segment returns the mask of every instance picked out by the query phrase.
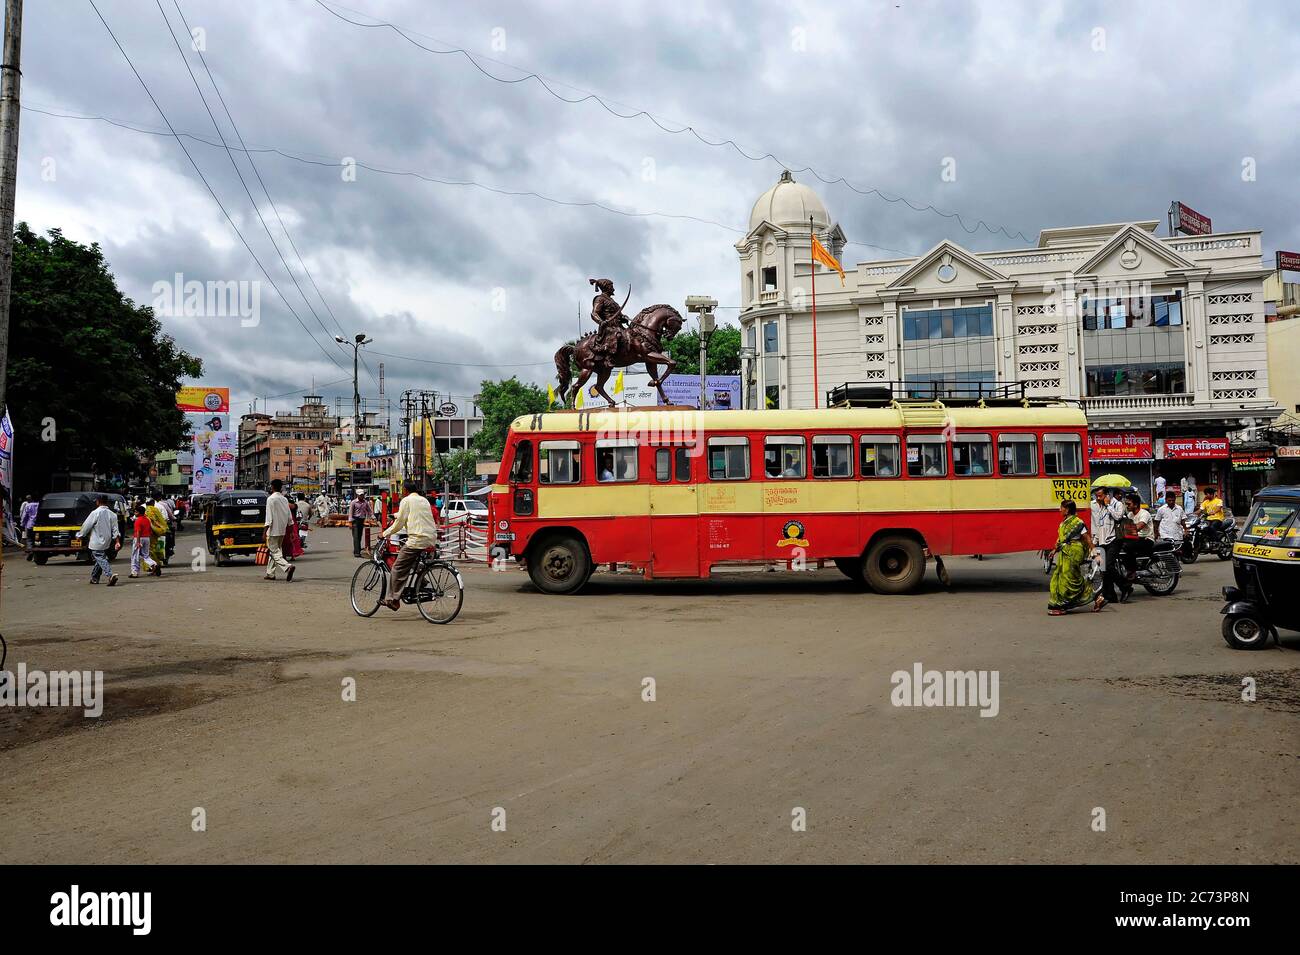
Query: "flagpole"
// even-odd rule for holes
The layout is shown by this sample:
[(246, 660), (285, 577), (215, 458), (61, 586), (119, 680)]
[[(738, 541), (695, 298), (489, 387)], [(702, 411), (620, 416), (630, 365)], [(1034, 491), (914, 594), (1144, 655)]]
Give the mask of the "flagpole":
[(810, 230), (810, 280), (812, 299), (812, 346), (814, 389), (814, 409), (820, 408), (820, 397), (818, 371), (818, 356), (817, 333), (815, 274), (816, 260), (812, 243), (816, 241), (813, 226), (813, 218), (810, 214), (809, 220)]

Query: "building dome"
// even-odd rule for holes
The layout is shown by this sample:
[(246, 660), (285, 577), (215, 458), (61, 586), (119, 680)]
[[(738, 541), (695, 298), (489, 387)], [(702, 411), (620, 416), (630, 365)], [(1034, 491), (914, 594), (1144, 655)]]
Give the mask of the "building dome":
[(781, 228), (807, 227), (811, 215), (815, 229), (827, 229), (831, 224), (828, 211), (818, 195), (810, 187), (796, 182), (789, 171), (785, 170), (776, 184), (764, 193), (757, 201), (752, 210), (749, 225), (750, 232), (765, 220)]

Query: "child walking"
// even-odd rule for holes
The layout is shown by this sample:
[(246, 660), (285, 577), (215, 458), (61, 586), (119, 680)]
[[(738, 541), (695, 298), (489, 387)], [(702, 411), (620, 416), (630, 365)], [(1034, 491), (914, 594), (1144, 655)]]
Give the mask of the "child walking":
[(139, 576), (142, 562), (147, 566), (147, 572), (155, 576), (161, 576), (162, 566), (150, 556), (153, 526), (144, 506), (136, 505), (133, 526), (133, 541), (130, 578), (135, 578)]

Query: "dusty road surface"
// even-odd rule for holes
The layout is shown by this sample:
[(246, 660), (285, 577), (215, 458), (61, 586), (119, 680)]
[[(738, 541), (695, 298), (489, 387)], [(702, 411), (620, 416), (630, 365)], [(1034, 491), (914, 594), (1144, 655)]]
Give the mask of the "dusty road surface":
[[(1254, 653), (1231, 651), (1219, 637), (1219, 590), (1231, 567), (1212, 558), (1190, 566), (1176, 595), (1059, 619), (1045, 616), (1045, 578), (1032, 556), (950, 560), (953, 588), (945, 593), (930, 571), (924, 594), (889, 598), (859, 592), (836, 572), (750, 574), (679, 584), (599, 574), (580, 597), (542, 597), (521, 573), (467, 567), (463, 615), (446, 628), (424, 623), (411, 607), (360, 620), (347, 605), (351, 542), (338, 530), (316, 531), (293, 584), (266, 584), (251, 563), (192, 572), (187, 558), (200, 536), (185, 532), (167, 576), (91, 588), (85, 568), (60, 559), (43, 568), (7, 557), (2, 608), (8, 668), (103, 670), (106, 702), (102, 718), (85, 719), (78, 710), (0, 708), (0, 856), (8, 862), (997, 862), (1300, 862), (1294, 803), (1300, 787), (1300, 640)], [(923, 669), (997, 671), (997, 715), (984, 718), (977, 707), (894, 707), (893, 672)], [(1256, 701), (1241, 700), (1243, 676), (1256, 680)], [(343, 700), (345, 679), (356, 679), (356, 702)], [(196, 808), (202, 808), (207, 830), (193, 831)]]

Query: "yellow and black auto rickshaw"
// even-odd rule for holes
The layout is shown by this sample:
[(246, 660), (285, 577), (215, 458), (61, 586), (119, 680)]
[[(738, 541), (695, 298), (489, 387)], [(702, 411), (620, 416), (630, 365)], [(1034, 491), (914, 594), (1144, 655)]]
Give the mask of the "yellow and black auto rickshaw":
[(1223, 588), (1224, 600), (1222, 633), (1226, 642), (1235, 649), (1261, 649), (1271, 636), (1277, 641), (1279, 629), (1300, 630), (1300, 536), (1300, 486), (1271, 486), (1255, 493), (1251, 511), (1238, 540), (1233, 547), (1232, 561), (1236, 586)]
[[(45, 565), (51, 556), (74, 556), (81, 562), (90, 562), (91, 556), (85, 541), (79, 538), (78, 534), (85, 520), (97, 506), (98, 493), (92, 492), (55, 492), (44, 495), (39, 503), (37, 515), (33, 528), (32, 558), (37, 565)], [(125, 508), (121, 495), (106, 495), (118, 519), (120, 536), (108, 557), (115, 557), (125, 538)]]
[(208, 552), (214, 557), (218, 565), (224, 565), (234, 556), (254, 557), (258, 548), (264, 543), (267, 492), (255, 490), (228, 490), (216, 493), (206, 507), (205, 526)]

